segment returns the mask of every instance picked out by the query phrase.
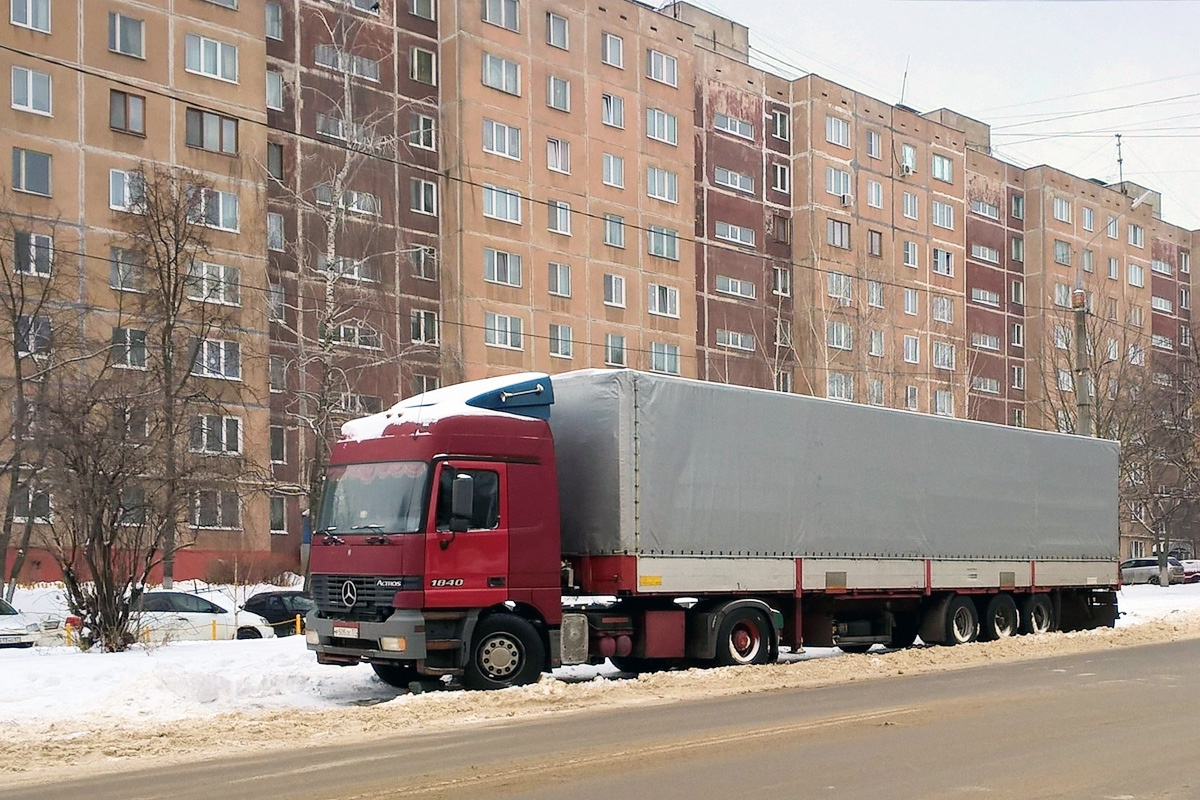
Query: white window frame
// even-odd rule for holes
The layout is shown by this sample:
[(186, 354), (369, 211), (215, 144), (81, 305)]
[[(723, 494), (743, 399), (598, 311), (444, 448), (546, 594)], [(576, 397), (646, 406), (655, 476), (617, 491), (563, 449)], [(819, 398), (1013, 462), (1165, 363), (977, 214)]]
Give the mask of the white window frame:
[(484, 331), (485, 346), (514, 350), (523, 350), (523, 321), (521, 317), (485, 312)]
[(199, 376), (239, 382), (242, 378), (240, 343), (233, 340), (211, 339), (201, 339), (196, 342), (197, 349), (191, 372)]
[(953, 184), (953, 160), (947, 157), (939, 154), (932, 154), (931, 159), (931, 172), (933, 179), (944, 182)]
[(620, 189), (624, 189), (624, 158), (610, 153), (602, 153), (602, 181), (605, 185)]
[(614, 366), (623, 367), (627, 365), (626, 338), (624, 335), (610, 333), (605, 335), (605, 364), (609, 366)]
[(772, 175), (772, 189), (786, 194), (790, 194), (791, 188), (790, 171), (790, 167), (783, 164), (775, 163), (771, 165)]
[(483, 152), (518, 161), (521, 160), (521, 128), (485, 118), (482, 123), (483, 139)]
[(603, 277), (603, 303), (608, 306), (626, 308), (626, 293), (624, 277), (606, 272)]
[(935, 226), (950, 230), (954, 230), (954, 209), (952, 205), (941, 202), (935, 199), (932, 202), (931, 224)]
[(606, 65), (621, 69), (623, 69), (623, 39), (617, 35), (607, 32), (602, 32), (601, 37), (601, 62)]
[(483, 22), (515, 32), (519, 32), (519, 0), (483, 0), (481, 18)]
[(753, 141), (755, 136), (753, 123), (722, 113), (714, 113), (714, 130), (730, 134), (740, 138)]
[(573, 358), (573, 331), (572, 326), (553, 323), (549, 324), (548, 347), (551, 356), (568, 359)]
[(571, 88), (569, 80), (550, 73), (547, 77), (547, 96), (546, 103), (549, 108), (563, 112), (570, 113), (571, 103)]
[(790, 113), (785, 110), (772, 110), (772, 136), (782, 141), (791, 141), (790, 128)]
[(486, 184), (482, 187), (483, 209), (482, 213), (484, 217), (518, 225), (522, 224), (522, 198), (519, 192), (490, 184)]
[[(51, 0), (11, 0), (10, 7), (10, 20), (12, 25), (34, 31), (47, 34), (51, 33)], [(20, 9), (20, 17), (18, 17), (18, 9)], [(44, 27), (41, 19), (44, 18)]]
[(612, 214), (605, 214), (602, 219), (603, 229), (603, 241), (605, 245), (622, 249), (626, 247), (625, 238), (625, 224), (623, 216)]
[(521, 96), (521, 72), (519, 63), (485, 52), (482, 57), (481, 62), (482, 77), (481, 81), (484, 86), (508, 94), (516, 96)]
[(547, 137), (547, 169), (559, 173), (569, 175), (571, 171), (571, 149), (570, 142), (564, 139)]
[[(145, 23), (143, 19), (131, 17), (127, 14), (113, 11), (108, 13), (108, 48), (110, 52), (138, 59), (145, 60)], [(126, 25), (132, 26), (137, 32), (137, 44), (136, 51), (132, 48), (128, 50), (123, 49), (123, 30)], [(189, 33), (189, 38), (194, 38)], [(218, 52), (218, 62), (220, 61)], [(236, 78), (231, 82), (236, 82)]]
[(679, 288), (658, 284), (650, 284), (648, 288), (648, 311), (651, 315), (675, 318), (679, 318)]
[(410, 181), (410, 210), (418, 214), (429, 216), (438, 216), (438, 186), (436, 182), (413, 177)]
[[(140, 214), (141, 206), (144, 201), (144, 178), (140, 172), (128, 170), (109, 169), (109, 208), (114, 210)], [(120, 201), (114, 200), (119, 190)]]
[(571, 207), (569, 203), (552, 199), (547, 201), (548, 219), (548, 230), (554, 233), (571, 237)]
[(679, 346), (674, 344), (655, 342), (651, 342), (650, 351), (649, 370), (656, 372), (675, 375), (680, 375), (680, 353)]
[[(185, 71), (236, 85), (239, 81), (238, 46), (210, 38), (190, 33), (185, 36)], [(232, 51), (232, 75), (227, 74), (226, 54)], [(210, 70), (208, 50), (211, 50), (216, 65), (214, 70)]]
[(649, 47), (647, 53), (647, 78), (672, 87), (678, 88), (678, 61), (675, 57)]
[(851, 146), (850, 137), (850, 125), (849, 121), (837, 116), (827, 114), (825, 127), (826, 137), (826, 141), (833, 144), (848, 148)]
[(754, 194), (754, 180), (752, 176), (736, 172), (717, 165), (714, 169), (713, 183), (740, 192), (750, 194)]
[[(52, 116), (53, 98), (53, 90), (52, 79), (49, 73), (14, 64), (11, 69), (11, 107), (19, 111), (47, 117)], [(38, 103), (39, 86), (44, 87), (44, 103)], [(18, 85), (25, 98), (24, 104), (18, 101)]]
[(189, 265), (187, 293), (188, 299), (221, 305), (240, 306), (241, 272), (239, 268), (196, 259)]
[(620, 129), (625, 129), (625, 107), (624, 98), (612, 93), (606, 92), (601, 95), (601, 121), (603, 125)]
[(571, 297), (571, 269), (569, 264), (551, 261), (548, 265), (548, 293), (553, 296), (562, 297)]
[(750, 228), (718, 220), (715, 224), (715, 237), (741, 246), (751, 247), (755, 246), (755, 231)]
[(867, 206), (874, 208), (883, 208), (883, 187), (881, 182), (868, 179), (867, 184)]
[(678, 177), (676, 173), (650, 164), (647, 168), (647, 197), (673, 204), (678, 204)]
[(718, 293), (748, 299), (756, 299), (756, 288), (754, 282), (733, 278), (728, 276), (717, 274), (715, 281), (715, 291)]
[(650, 255), (674, 261), (679, 261), (679, 235), (677, 231), (661, 226), (650, 224), (647, 229), (647, 251)]
[(647, 138), (673, 146), (678, 146), (678, 121), (676, 115), (657, 108), (647, 108)]
[[(546, 15), (546, 22), (547, 28), (546, 41), (550, 46), (565, 50), (569, 50), (569, 23), (566, 17), (548, 11)], [(559, 30), (561, 30), (561, 36), (556, 35)]]
[(523, 260), (521, 255), (488, 247), (484, 249), (484, 280), (489, 283), (518, 288), (522, 285)]

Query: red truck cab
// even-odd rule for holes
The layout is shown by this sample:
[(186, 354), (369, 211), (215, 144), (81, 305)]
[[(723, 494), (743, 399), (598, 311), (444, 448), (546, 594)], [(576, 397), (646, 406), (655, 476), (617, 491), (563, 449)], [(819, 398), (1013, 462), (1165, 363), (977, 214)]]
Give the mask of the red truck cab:
[(531, 374), (450, 387), (407, 399), (383, 413), (346, 423), (333, 451), (310, 559), (311, 585), (316, 607), (307, 620), (308, 645), (324, 664), (371, 663), (381, 678), (398, 687), (424, 676), (456, 675), (474, 689), (528, 682), (550, 667), (561, 619), (559, 501), (554, 449), (548, 421), (554, 387), (545, 375)]

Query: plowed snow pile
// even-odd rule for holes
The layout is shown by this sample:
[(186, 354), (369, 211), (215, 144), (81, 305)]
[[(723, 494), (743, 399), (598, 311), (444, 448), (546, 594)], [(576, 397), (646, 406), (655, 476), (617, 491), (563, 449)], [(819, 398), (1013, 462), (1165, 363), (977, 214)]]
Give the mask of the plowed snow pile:
[(902, 651), (842, 655), (836, 650), (814, 650), (770, 666), (669, 672), (629, 678), (608, 667), (560, 669), (536, 685), (495, 692), (436, 691), (413, 696), (380, 683), (369, 667), (319, 667), (299, 636), (275, 640), (183, 643), (117, 654), (83, 653), (63, 647), (0, 651), (0, 787), (50, 777), (51, 767), (85, 766), (91, 771), (130, 768), (131, 761), (209, 759), (228, 753), (283, 748), (391, 734), (491, 720), (819, 686), (1200, 637), (1200, 584), (1186, 586), (1125, 588), (1120, 601), (1125, 615), (1116, 629), (1027, 637), (955, 647), (919, 647)]

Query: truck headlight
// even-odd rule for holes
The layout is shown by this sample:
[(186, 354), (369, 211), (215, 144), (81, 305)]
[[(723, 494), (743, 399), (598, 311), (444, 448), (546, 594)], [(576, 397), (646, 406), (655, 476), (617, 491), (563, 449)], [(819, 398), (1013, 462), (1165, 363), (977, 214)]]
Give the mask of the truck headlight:
[(407, 644), (406, 637), (381, 637), (379, 640), (381, 649), (386, 650), (399, 651), (403, 651), (407, 649)]

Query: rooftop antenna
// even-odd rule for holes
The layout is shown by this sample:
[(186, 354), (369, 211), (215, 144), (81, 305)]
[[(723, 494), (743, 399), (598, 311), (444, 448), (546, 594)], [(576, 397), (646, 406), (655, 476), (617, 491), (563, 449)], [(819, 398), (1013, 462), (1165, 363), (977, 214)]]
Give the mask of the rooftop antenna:
[(1122, 193), (1128, 194), (1128, 191), (1124, 184), (1123, 173), (1123, 166), (1121, 134), (1115, 134), (1117, 151), (1117, 159), (1119, 178)]
[(907, 76), (909, 69), (909, 63), (911, 56), (906, 56), (906, 64), (902, 81), (902, 86), (898, 105), (903, 105), (906, 91)]

